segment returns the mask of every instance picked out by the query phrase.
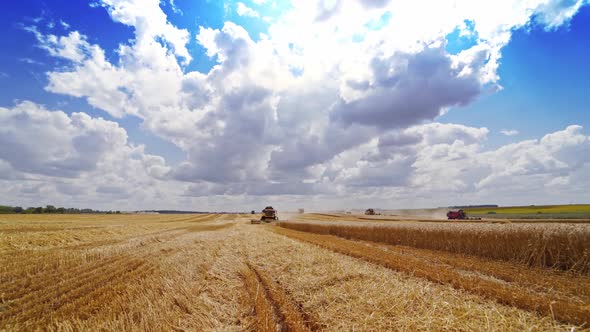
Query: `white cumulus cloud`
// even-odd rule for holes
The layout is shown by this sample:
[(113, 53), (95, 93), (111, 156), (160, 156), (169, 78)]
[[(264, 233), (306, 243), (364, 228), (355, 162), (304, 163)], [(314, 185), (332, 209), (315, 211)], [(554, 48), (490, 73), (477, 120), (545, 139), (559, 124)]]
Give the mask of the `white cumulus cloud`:
[[(534, 182), (539, 190), (552, 190), (581, 177), (589, 162), (576, 153), (586, 152), (588, 139), (576, 125), (549, 135), (538, 141), (522, 141), (491, 151), (484, 149), (489, 129), (432, 122), (442, 113), (471, 103), (485, 93), (500, 90), (498, 70), (503, 49), (509, 42), (513, 31), (535, 22), (549, 29), (567, 24), (583, 3), (579, 1), (566, 2), (547, 0), (520, 2), (509, 1), (483, 2), (447, 0), (434, 2), (382, 1), (293, 1), (289, 10), (273, 19), (267, 33), (253, 39), (244, 27), (228, 21), (219, 29), (201, 26), (195, 36), (173, 25), (161, 9), (159, 0), (101, 0), (100, 4), (115, 21), (135, 28), (135, 39), (118, 45), (119, 61), (109, 62), (102, 47), (73, 28), (66, 36), (47, 35), (30, 28), (49, 55), (69, 61), (69, 66), (49, 71), (47, 91), (86, 99), (91, 105), (116, 117), (133, 116), (142, 120), (142, 127), (181, 148), (187, 159), (171, 167), (158, 157), (142, 155), (142, 160), (151, 160), (156, 165), (147, 169), (146, 177), (168, 184), (183, 184), (174, 192), (189, 201), (209, 202), (207, 195), (247, 200), (247, 195), (286, 196), (314, 195), (328, 201), (350, 196), (393, 198), (413, 197), (441, 201), (463, 193), (501, 197), (496, 188), (519, 188)], [(39, 165), (44, 172), (64, 172), (72, 176), (89, 171), (91, 163), (76, 155), (75, 150), (55, 151), (54, 168)], [(466, 29), (466, 20), (473, 22), (476, 44), (456, 54), (447, 53), (445, 36), (457, 29)], [(185, 66), (193, 59), (186, 45), (193, 36), (216, 63), (208, 72), (188, 71)], [(6, 153), (3, 166), (28, 174), (38, 172), (23, 166), (45, 157), (31, 152), (14, 161)], [(130, 190), (103, 184), (96, 187), (96, 194), (121, 194)], [(237, 6), (238, 15), (255, 16), (260, 15), (240, 1)], [(77, 192), (78, 186), (68, 182), (58, 186), (65, 192)], [(86, 166), (65, 171), (67, 162)]]
[(519, 134), (519, 131), (512, 129), (510, 130), (508, 129), (504, 129), (500, 131), (500, 133), (506, 136), (515, 136)]
[(236, 11), (238, 15), (243, 16), (254, 17), (258, 17), (260, 16), (258, 12), (249, 7), (242, 2), (238, 2), (236, 6)]
[[(126, 131), (116, 123), (98, 118), (93, 118), (84, 113), (73, 113), (69, 115), (61, 111), (51, 111), (32, 102), (24, 101), (12, 108), (0, 108), (0, 169), (4, 175), (0, 179), (2, 197), (9, 197), (20, 205), (28, 201), (32, 203), (43, 201), (49, 204), (54, 200), (60, 201), (65, 205), (69, 201), (78, 201), (78, 206), (87, 202), (97, 203), (104, 207), (109, 205), (100, 194), (106, 194), (106, 188), (118, 188), (117, 194), (122, 198), (132, 198), (137, 203), (137, 198), (158, 190), (156, 184), (166, 177), (169, 168), (163, 158), (145, 153), (144, 147), (131, 144), (128, 140)], [(127, 206), (125, 203), (115, 202), (112, 205)]]

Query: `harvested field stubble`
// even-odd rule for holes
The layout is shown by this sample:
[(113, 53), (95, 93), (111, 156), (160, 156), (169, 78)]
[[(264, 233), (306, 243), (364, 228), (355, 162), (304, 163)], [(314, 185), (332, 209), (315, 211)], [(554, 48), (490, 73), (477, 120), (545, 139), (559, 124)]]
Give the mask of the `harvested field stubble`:
[[(450, 281), (431, 282), (422, 276), (398, 272), (382, 263), (335, 252), (334, 248), (320, 248), (305, 239), (295, 240), (271, 231), (300, 232), (267, 225), (249, 225), (250, 215), (223, 215), (31, 216), (0, 216), (0, 330), (63, 330), (155, 331), (166, 330), (202, 331), (325, 330), (329, 331), (440, 330), (489, 330), (493, 331), (550, 330), (565, 330), (573, 327), (558, 322), (552, 317), (498, 303), (479, 295), (454, 288)], [(588, 303), (588, 284), (573, 275), (568, 280), (579, 288), (566, 286), (568, 277), (556, 274), (532, 287), (536, 280), (534, 274), (518, 273), (491, 263), (482, 269), (475, 261), (458, 262), (449, 254), (443, 257), (434, 256), (422, 249), (409, 248), (415, 250), (404, 255), (417, 255), (416, 268), (427, 262), (437, 268), (448, 269), (462, 276), (474, 276), (487, 273), (484, 278), (501, 278), (503, 282), (561, 301), (568, 297), (573, 304)], [(387, 252), (396, 250), (385, 245), (366, 242), (364, 246)], [(355, 242), (336, 238), (347, 243)]]
[[(13, 233), (3, 244), (0, 253), (1, 264), (0, 272), (0, 330), (147, 330), (243, 330), (244, 324), (239, 298), (242, 284), (237, 274), (240, 268), (235, 248), (231, 244), (235, 239), (232, 227), (236, 223), (216, 223), (217, 218), (209, 216), (195, 218), (170, 216), (156, 218), (131, 216), (128, 220), (103, 218), (97, 222), (80, 216), (79, 223), (96, 223), (103, 233), (90, 233), (80, 230), (72, 236), (60, 237), (61, 242), (47, 241), (46, 232)], [(41, 223), (33, 227), (55, 229), (55, 237), (61, 235), (54, 223)], [(61, 216), (67, 220), (76, 221), (76, 216)], [(22, 228), (20, 223), (13, 223), (8, 228)], [(194, 224), (198, 220), (211, 223)], [(110, 227), (116, 228), (115, 232), (108, 231)]]
[(523, 224), (493, 224), (423, 223), (391, 225), (366, 225), (286, 222), (281, 222), (281, 227), (312, 233), (333, 235), (349, 239), (354, 239), (452, 252), (494, 259), (516, 262), (536, 267), (548, 267), (590, 275), (590, 225), (580, 224), (553, 224), (549, 225)]

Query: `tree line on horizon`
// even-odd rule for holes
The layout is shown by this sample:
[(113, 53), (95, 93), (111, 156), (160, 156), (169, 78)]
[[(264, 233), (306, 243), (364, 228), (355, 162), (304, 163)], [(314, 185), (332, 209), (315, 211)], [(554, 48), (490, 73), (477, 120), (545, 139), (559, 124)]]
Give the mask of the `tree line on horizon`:
[(56, 207), (53, 205), (48, 205), (44, 207), (29, 207), (25, 208), (18, 206), (8, 206), (0, 205), (0, 214), (120, 214), (120, 211), (111, 211), (113, 210), (105, 211), (95, 210), (86, 208), (82, 209), (76, 208), (72, 208)]

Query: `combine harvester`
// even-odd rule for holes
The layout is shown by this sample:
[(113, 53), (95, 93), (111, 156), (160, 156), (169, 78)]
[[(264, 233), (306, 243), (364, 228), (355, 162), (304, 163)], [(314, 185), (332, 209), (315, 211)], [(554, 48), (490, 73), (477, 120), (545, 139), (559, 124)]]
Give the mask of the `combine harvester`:
[(377, 213), (374, 208), (370, 208), (366, 209), (364, 214), (367, 215), (381, 215), (381, 213)]
[(449, 211), (447, 214), (448, 221), (449, 220), (481, 220), (481, 218), (474, 218), (468, 217), (466, 213), (461, 209), (457, 211)]
[(270, 206), (266, 206), (264, 210), (262, 210), (262, 215), (260, 219), (251, 219), (251, 223), (254, 224), (259, 224), (262, 222), (278, 221), (279, 219), (277, 215), (277, 211)]

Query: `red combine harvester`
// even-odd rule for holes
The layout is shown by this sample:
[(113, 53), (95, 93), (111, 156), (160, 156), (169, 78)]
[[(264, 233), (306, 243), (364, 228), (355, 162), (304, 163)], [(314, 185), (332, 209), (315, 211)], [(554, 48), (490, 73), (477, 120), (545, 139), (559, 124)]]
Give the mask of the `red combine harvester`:
[(469, 218), (466, 214), (461, 208), (460, 210), (456, 211), (449, 211), (447, 214), (448, 221), (449, 220), (481, 220), (481, 218)]

